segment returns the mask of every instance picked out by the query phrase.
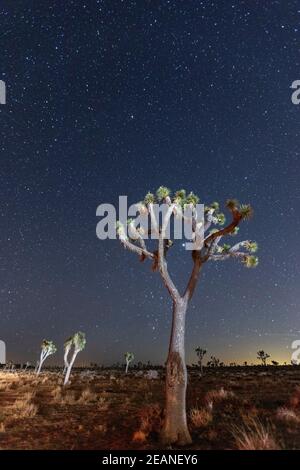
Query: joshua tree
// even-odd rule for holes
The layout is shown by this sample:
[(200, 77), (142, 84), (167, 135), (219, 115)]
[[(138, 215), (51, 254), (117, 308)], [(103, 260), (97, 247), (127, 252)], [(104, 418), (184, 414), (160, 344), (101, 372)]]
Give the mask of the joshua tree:
[(47, 357), (55, 353), (57, 349), (53, 341), (43, 340), (42, 344), (41, 345), (41, 352), (40, 356), (39, 365), (36, 372), (37, 374), (38, 375), (41, 371), (42, 366)]
[[(228, 200), (226, 205), (231, 215), (231, 221), (226, 225), (225, 216), (219, 209), (219, 204), (215, 202), (204, 207), (204, 221), (199, 222), (197, 213), (199, 198), (192, 192), (187, 195), (185, 190), (178, 191), (172, 196), (170, 190), (165, 187), (160, 187), (155, 194), (148, 193), (143, 201), (138, 204), (139, 213), (151, 220), (150, 238), (157, 238), (157, 247), (153, 252), (146, 244), (143, 228), (135, 226), (135, 221), (131, 219), (127, 222), (128, 230), (122, 222), (117, 223), (117, 234), (123, 247), (139, 256), (140, 261), (150, 260), (154, 271), (158, 270), (173, 302), (173, 320), (166, 369), (166, 391), (165, 418), (161, 434), (161, 439), (164, 444), (176, 443), (184, 445), (192, 442), (187, 425), (186, 412), (186, 397), (187, 375), (184, 344), (186, 311), (195, 289), (201, 270), (208, 261), (220, 261), (230, 259), (239, 260), (246, 268), (255, 267), (258, 263), (258, 259), (251, 254), (256, 251), (257, 247), (256, 243), (248, 240), (237, 243), (232, 246), (228, 244), (221, 246), (220, 242), (224, 236), (236, 235), (238, 231), (238, 226), (242, 220), (250, 218), (252, 211), (251, 206), (242, 204), (235, 200)], [(180, 221), (184, 220), (190, 224), (194, 246), (191, 252), (193, 265), (190, 276), (184, 291), (180, 293), (169, 274), (166, 257), (174, 243), (168, 235), (167, 230), (172, 217)], [(168, 207), (161, 219), (156, 215), (154, 204), (163, 203)], [(190, 215), (186, 217), (186, 208)]]
[(126, 352), (124, 356), (125, 356), (126, 365), (125, 372), (127, 375), (129, 365), (134, 359), (134, 354), (130, 352)]
[[(69, 363), (68, 358), (65, 353), (65, 365), (67, 365), (66, 374), (65, 372), (64, 386), (68, 383), (71, 371), (75, 361), (77, 354), (85, 348), (86, 342), (85, 333), (79, 332), (78, 332), (73, 335), (73, 337), (68, 340), (67, 341), (67, 342), (71, 340), (71, 345), (69, 349), (68, 350), (69, 353), (73, 345), (73, 354), (70, 362)], [(65, 345), (65, 349), (66, 351), (66, 347)]]
[(29, 368), (31, 364), (28, 360), (25, 365), (24, 370), (25, 372), (28, 368), (28, 366)]
[(204, 355), (205, 355), (207, 351), (206, 350), (199, 347), (195, 349), (195, 351), (198, 357), (198, 363), (200, 367), (200, 372), (202, 376), (203, 373), (203, 361)]
[(262, 365), (265, 366), (266, 366), (266, 362), (267, 360), (270, 356), (270, 355), (266, 353), (262, 350), (261, 350), (257, 352), (257, 358), (261, 360), (262, 361)]
[(274, 360), (271, 361), (271, 362), (273, 366), (278, 366), (279, 364), (280, 363)]
[(67, 339), (64, 344), (64, 365), (63, 374), (65, 374), (69, 366), (68, 359), (68, 355), (72, 346), (73, 342), (73, 337), (71, 337)]

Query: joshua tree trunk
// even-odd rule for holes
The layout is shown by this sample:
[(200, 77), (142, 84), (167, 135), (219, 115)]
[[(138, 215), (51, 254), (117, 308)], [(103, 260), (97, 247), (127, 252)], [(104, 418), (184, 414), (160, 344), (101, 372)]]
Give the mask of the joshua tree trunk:
[(127, 360), (126, 363), (125, 374), (129, 373), (128, 372), (129, 363)]
[(73, 356), (69, 365), (67, 369), (64, 381), (64, 385), (66, 385), (68, 383), (71, 371), (77, 355), (79, 351), (74, 351)]
[(187, 425), (186, 412), (186, 399), (187, 377), (187, 371), (185, 361), (185, 349), (184, 345), (185, 327), (185, 321), (187, 306), (187, 300), (181, 298), (173, 301), (173, 313), (172, 328), (170, 340), (169, 349), (166, 367), (166, 394), (165, 417), (164, 425), (162, 430), (161, 437), (162, 442), (166, 444), (176, 443), (180, 445), (186, 445), (191, 443), (192, 441)]
[(37, 375), (39, 375), (41, 371), (42, 366), (44, 361), (40, 360), (37, 371), (37, 373), (36, 371)]

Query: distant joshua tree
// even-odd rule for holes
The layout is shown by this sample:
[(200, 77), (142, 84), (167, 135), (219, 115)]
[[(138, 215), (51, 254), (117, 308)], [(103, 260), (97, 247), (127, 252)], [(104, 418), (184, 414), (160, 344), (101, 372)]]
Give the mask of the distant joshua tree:
[(271, 356), (263, 351), (265, 350), (261, 350), (257, 352), (257, 359), (260, 359), (262, 361), (262, 365), (265, 366), (267, 365), (267, 359)]
[(130, 352), (126, 352), (124, 356), (125, 357), (126, 365), (125, 372), (127, 375), (129, 365), (134, 359), (134, 354)]
[(41, 371), (43, 364), (47, 357), (53, 354), (58, 350), (53, 342), (54, 341), (43, 340), (42, 344), (41, 345), (41, 351), (39, 363), (36, 373), (39, 375)]
[(198, 357), (198, 363), (200, 367), (200, 372), (202, 376), (203, 374), (203, 361), (204, 357), (207, 352), (208, 351), (199, 347), (198, 346), (195, 350), (196, 353)]
[(209, 360), (207, 364), (210, 368), (211, 367), (215, 368), (220, 366), (220, 359), (216, 358), (215, 356), (211, 356), (210, 362)]
[(28, 360), (25, 365), (24, 370), (25, 372), (28, 368), (28, 366), (29, 368), (31, 364)]
[[(65, 346), (65, 356), (64, 354), (65, 362), (65, 369), (66, 367), (65, 373), (64, 386), (68, 383), (71, 371), (75, 361), (77, 354), (85, 348), (86, 342), (85, 333), (81, 332), (77, 332), (70, 338), (66, 341)], [(71, 359), (69, 363), (68, 359), (68, 355), (71, 350), (72, 346), (73, 348), (73, 354)], [(66, 353), (66, 348), (68, 351), (67, 356)]]
[(271, 362), (273, 366), (278, 366), (279, 364), (280, 363), (274, 360), (271, 361)]
[[(160, 186), (155, 194), (148, 192), (143, 201), (137, 204), (138, 213), (151, 221), (150, 238), (157, 239), (157, 246), (153, 251), (145, 244), (150, 232), (145, 233), (131, 218), (127, 222), (128, 230), (122, 221), (117, 223), (117, 236), (124, 247), (139, 256), (140, 261), (148, 260), (152, 261), (152, 270), (159, 272), (173, 302), (173, 317), (166, 369), (165, 388), (166, 386), (164, 421), (160, 437), (164, 445), (176, 443), (180, 445), (190, 444), (192, 440), (187, 426), (186, 405), (187, 372), (185, 360), (185, 348), (184, 344), (186, 312), (195, 290), (202, 269), (207, 261), (222, 261), (232, 259), (240, 261), (247, 268), (255, 267), (258, 263), (258, 258), (252, 254), (257, 250), (257, 244), (251, 240), (242, 241), (233, 245), (219, 245), (224, 236), (230, 236), (238, 234), (238, 226), (242, 220), (249, 219), (253, 212), (250, 205), (241, 204), (236, 200), (228, 200), (226, 205), (231, 214), (231, 221), (225, 225), (225, 216), (220, 210), (217, 202), (204, 206), (204, 221), (200, 220), (200, 214), (197, 206), (199, 199), (197, 195), (192, 192), (188, 194), (182, 189), (172, 194), (168, 188)], [(167, 263), (167, 256), (174, 245), (174, 241), (170, 239), (169, 229), (172, 220), (181, 224), (183, 220), (191, 227), (193, 246), (190, 252), (193, 265), (184, 293), (179, 292), (170, 275)], [(164, 204), (161, 219), (157, 213), (155, 204)]]

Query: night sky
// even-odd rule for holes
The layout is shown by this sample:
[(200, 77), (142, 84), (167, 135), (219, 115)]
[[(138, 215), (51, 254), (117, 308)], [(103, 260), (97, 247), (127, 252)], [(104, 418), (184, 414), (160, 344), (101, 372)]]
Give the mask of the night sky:
[[(182, 187), (196, 192), (204, 203), (236, 198), (255, 207), (255, 216), (251, 221), (242, 223), (238, 239), (255, 239), (259, 245), (259, 266), (252, 271), (233, 261), (206, 264), (187, 315), (186, 349), (188, 362), (196, 362), (195, 347), (201, 346), (224, 361), (255, 362), (257, 349), (265, 349), (274, 360), (290, 362), (292, 340), (300, 339), (299, 246), (299, 169), (300, 106), (292, 105), (290, 85), (300, 77), (300, 1), (201, 1), (197, 0), (125, 1), (70, 1), (2, 0), (0, 7), (0, 77), (7, 85), (7, 105), (0, 105), (1, 142), (0, 221), (0, 338), (6, 341), (8, 358), (15, 361), (36, 361), (42, 338), (52, 339), (60, 348), (52, 362), (62, 362), (62, 342), (79, 329), (87, 334), (87, 347), (78, 362), (106, 364), (122, 361), (125, 351), (134, 351), (136, 360), (163, 363), (166, 358), (171, 320), (171, 302), (159, 275), (151, 272), (150, 263), (140, 263), (135, 255), (124, 250), (118, 241), (99, 241), (96, 236), (96, 207), (103, 202), (117, 203), (119, 195), (128, 195), (129, 204), (141, 200), (148, 191), (164, 185), (176, 190)], [(178, 286), (184, 287), (191, 268), (191, 254), (178, 244), (169, 255), (170, 270)]]

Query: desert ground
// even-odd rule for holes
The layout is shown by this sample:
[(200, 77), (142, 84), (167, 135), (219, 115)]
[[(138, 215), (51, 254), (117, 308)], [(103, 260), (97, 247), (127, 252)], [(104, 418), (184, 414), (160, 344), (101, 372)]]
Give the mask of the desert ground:
[[(126, 376), (122, 370), (76, 370), (72, 373), (70, 385), (62, 387), (62, 372), (58, 370), (46, 370), (38, 376), (31, 370), (11, 372), (0, 370), (0, 449), (160, 449), (158, 436), (161, 424), (164, 395), (164, 370), (159, 370), (157, 378), (150, 378), (158, 373), (145, 370), (131, 370)], [(300, 449), (300, 366), (247, 366), (243, 367), (229, 367), (207, 368), (201, 378), (199, 370), (193, 369), (188, 370), (187, 414), (194, 443), (188, 449)]]

